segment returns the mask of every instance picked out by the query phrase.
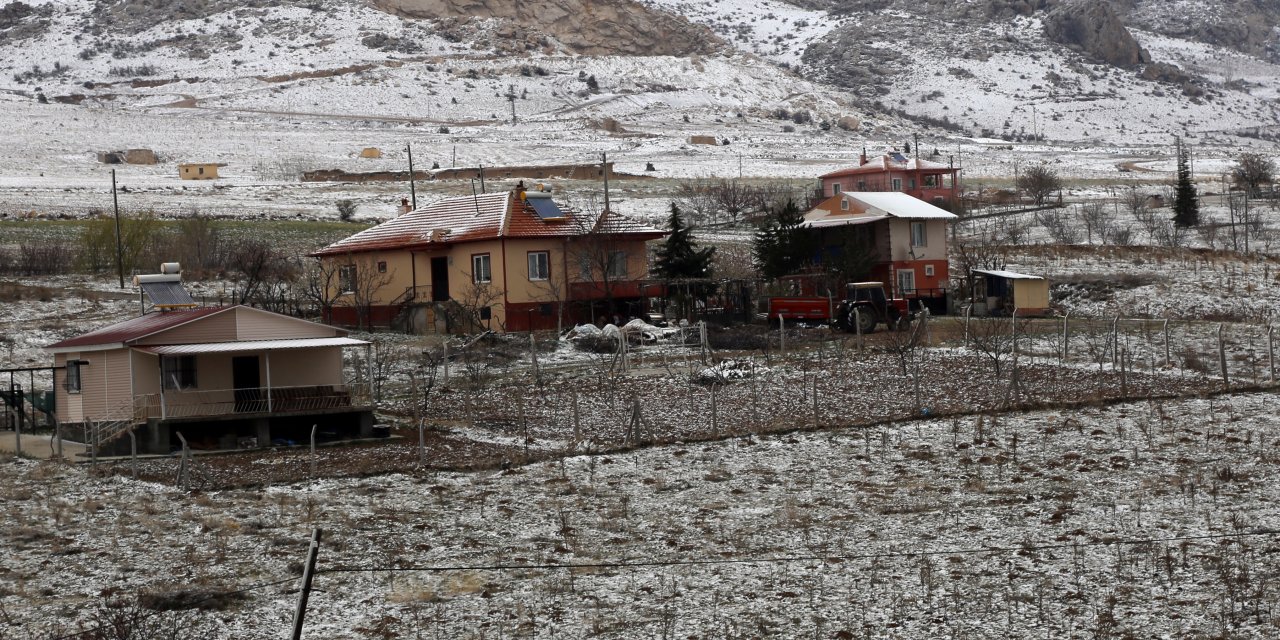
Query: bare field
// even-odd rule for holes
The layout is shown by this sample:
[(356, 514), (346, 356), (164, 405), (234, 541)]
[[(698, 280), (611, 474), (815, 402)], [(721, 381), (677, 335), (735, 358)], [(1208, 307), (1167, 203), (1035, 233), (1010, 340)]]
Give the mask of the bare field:
[(23, 505), (0, 528), (12, 551), (3, 565), (6, 637), (46, 637), (91, 627), (142, 594), (139, 611), (150, 621), (178, 625), (181, 637), (278, 638), (292, 611), (296, 578), (311, 526), (325, 529), (306, 637), (515, 637), (627, 638), (881, 637), (1275, 637), (1276, 519), (1275, 393), (1262, 393), (908, 422), (807, 433), (752, 435), (540, 462), (503, 471), (460, 473), (424, 471), (359, 479), (327, 479), (252, 490), (180, 491), (172, 486), (90, 474), (84, 467), (19, 461), (3, 464), (5, 501)]

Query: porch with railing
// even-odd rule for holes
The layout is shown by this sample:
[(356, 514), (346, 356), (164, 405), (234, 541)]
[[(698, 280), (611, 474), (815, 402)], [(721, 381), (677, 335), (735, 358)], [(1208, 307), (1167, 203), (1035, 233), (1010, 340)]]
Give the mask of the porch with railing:
[(368, 385), (362, 384), (327, 385), (187, 391), (140, 395), (134, 398), (134, 417), (139, 422), (152, 418), (165, 419), (232, 417), (253, 414), (299, 414), (371, 407), (372, 403)]

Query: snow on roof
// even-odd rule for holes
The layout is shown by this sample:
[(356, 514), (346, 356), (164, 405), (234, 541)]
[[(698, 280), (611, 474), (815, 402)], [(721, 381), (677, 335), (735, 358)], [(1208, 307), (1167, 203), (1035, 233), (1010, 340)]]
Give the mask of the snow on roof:
[(589, 214), (562, 206), (563, 218), (544, 218), (525, 200), (519, 198), (517, 191), (497, 193), (445, 198), (401, 216), (355, 234), (311, 254), (316, 256), (419, 247), (431, 244), (453, 244), (472, 241), (505, 238), (559, 237), (582, 235), (597, 227), (608, 233), (662, 236), (665, 232), (634, 222), (613, 212), (592, 222)]
[(915, 158), (909, 159), (903, 157), (899, 154), (895, 153), (891, 155), (883, 155), (872, 158), (859, 166), (842, 169), (820, 176), (820, 178), (832, 178), (865, 173), (877, 173), (892, 170), (908, 171), (906, 170), (943, 170), (950, 171), (956, 169), (953, 165)]
[(914, 219), (958, 219), (956, 215), (905, 193), (897, 192), (845, 192), (842, 196), (894, 217)]
[(866, 224), (888, 219), (892, 216), (885, 215), (864, 214), (862, 215), (834, 215), (818, 217), (811, 220), (807, 220), (799, 226), (802, 228), (822, 228), (842, 226)]
[(1001, 278), (1014, 280), (1018, 279), (1029, 280), (1043, 280), (1044, 278), (1040, 276), (1031, 275), (1001, 270), (985, 270), (975, 269), (974, 272), (990, 276)]

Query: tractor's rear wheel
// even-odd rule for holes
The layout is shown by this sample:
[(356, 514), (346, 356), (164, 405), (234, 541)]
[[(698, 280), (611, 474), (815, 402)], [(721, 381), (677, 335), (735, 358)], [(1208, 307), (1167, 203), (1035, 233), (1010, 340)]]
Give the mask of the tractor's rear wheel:
[(852, 328), (857, 322), (857, 327), (862, 334), (872, 333), (875, 329), (877, 322), (876, 314), (872, 309), (865, 307), (856, 307), (857, 313), (855, 314), (854, 310), (850, 310), (849, 324)]

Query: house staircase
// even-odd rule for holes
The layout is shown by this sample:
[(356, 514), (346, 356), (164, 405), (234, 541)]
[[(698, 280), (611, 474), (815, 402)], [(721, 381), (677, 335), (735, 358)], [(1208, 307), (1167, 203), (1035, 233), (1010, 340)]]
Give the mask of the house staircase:
[(87, 440), (86, 444), (100, 448), (117, 440), (131, 431), (140, 421), (136, 415), (134, 398), (130, 398), (127, 402), (123, 403), (108, 413), (105, 419), (93, 422), (91, 428), (86, 430)]

